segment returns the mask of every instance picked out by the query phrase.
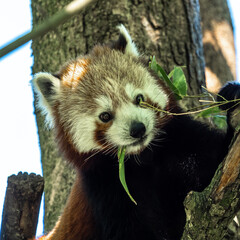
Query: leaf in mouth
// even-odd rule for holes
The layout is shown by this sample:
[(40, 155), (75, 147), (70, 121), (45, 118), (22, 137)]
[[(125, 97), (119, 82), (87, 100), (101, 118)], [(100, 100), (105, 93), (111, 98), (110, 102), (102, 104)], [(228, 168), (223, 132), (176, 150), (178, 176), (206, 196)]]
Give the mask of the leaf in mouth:
[(137, 203), (131, 195), (127, 186), (125, 176), (125, 171), (124, 160), (126, 149), (126, 147), (119, 147), (118, 152), (119, 168), (119, 175), (120, 181), (123, 187), (130, 198), (137, 206)]

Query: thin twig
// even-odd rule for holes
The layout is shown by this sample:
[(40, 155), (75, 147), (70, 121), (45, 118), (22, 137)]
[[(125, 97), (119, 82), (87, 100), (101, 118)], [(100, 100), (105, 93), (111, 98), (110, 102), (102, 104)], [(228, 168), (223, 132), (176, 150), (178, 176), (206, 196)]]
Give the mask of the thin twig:
[[(236, 102), (233, 107), (238, 106), (236, 105), (240, 104), (240, 99), (235, 99), (233, 100), (228, 100), (219, 102), (215, 102), (212, 104), (207, 104), (199, 106), (196, 107), (191, 109), (187, 112), (179, 113), (174, 113), (164, 110), (157, 108), (146, 102), (141, 101), (140, 104), (141, 107), (146, 108), (153, 109), (151, 110), (162, 112), (166, 114), (176, 116), (180, 116), (194, 114), (202, 112), (206, 110), (221, 106), (227, 104), (227, 103)], [(199, 109), (198, 108), (204, 108), (203, 109), (193, 111), (195, 110), (193, 109)], [(209, 107), (205, 108), (202, 107), (205, 107), (207, 106)]]
[(94, 0), (74, 0), (69, 4), (61, 10), (47, 20), (41, 24), (33, 28), (30, 32), (26, 34), (4, 47), (0, 48), (0, 58), (4, 56), (14, 50), (31, 40), (33, 40), (37, 38), (38, 37), (45, 35), (46, 33), (60, 25), (62, 23), (66, 21), (71, 17), (77, 14), (93, 1)]

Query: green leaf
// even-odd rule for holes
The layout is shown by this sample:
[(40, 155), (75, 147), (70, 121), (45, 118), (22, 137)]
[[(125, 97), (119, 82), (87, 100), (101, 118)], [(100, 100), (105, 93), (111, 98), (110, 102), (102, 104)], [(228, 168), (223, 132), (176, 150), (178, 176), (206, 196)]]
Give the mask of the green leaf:
[(150, 56), (150, 60), (149, 64), (150, 70), (151, 68), (154, 72), (158, 73), (157, 64), (155, 57), (156, 56)]
[(175, 67), (168, 75), (169, 80), (171, 77), (172, 77), (175, 70)]
[(150, 64), (149, 64), (151, 69), (157, 73), (157, 75), (165, 81), (169, 87), (174, 93), (177, 100), (183, 99), (182, 98), (182, 97), (179, 91), (172, 82), (164, 70), (161, 66), (157, 64), (155, 57), (154, 55), (153, 57), (149, 58), (151, 59)]
[(207, 108), (198, 114), (197, 117), (209, 117), (213, 114), (221, 113), (220, 112), (220, 111), (219, 107), (214, 107), (210, 108)]
[(137, 205), (136, 201), (134, 200), (129, 191), (126, 183), (125, 176), (125, 172), (124, 159), (125, 155), (126, 147), (120, 147), (118, 150), (119, 169), (119, 175), (120, 181), (123, 187), (130, 198), (133, 202)]
[(185, 75), (181, 67), (174, 67), (174, 68), (172, 76), (174, 86), (177, 88), (181, 96), (183, 97), (187, 95), (187, 84)]
[(211, 116), (213, 117), (213, 121), (216, 126), (221, 129), (226, 129), (227, 127), (227, 125), (226, 116), (222, 115), (213, 115), (215, 116)]
[(197, 117), (205, 117), (203, 118), (211, 117), (213, 122), (218, 128), (222, 129), (226, 129), (227, 127), (226, 116), (224, 115), (220, 115), (221, 111), (222, 112), (219, 108), (219, 107), (215, 106), (217, 107), (208, 108), (205, 110), (204, 110), (197, 115)]

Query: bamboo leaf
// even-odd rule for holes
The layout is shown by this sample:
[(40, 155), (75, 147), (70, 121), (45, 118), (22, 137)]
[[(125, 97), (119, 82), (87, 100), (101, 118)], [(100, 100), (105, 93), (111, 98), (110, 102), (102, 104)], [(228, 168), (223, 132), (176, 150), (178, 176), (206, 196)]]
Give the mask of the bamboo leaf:
[(125, 171), (124, 160), (126, 148), (124, 147), (120, 147), (118, 150), (119, 169), (119, 175), (120, 181), (123, 187), (130, 198), (137, 206), (137, 203), (131, 195), (127, 186), (125, 176)]
[(181, 96), (183, 97), (187, 95), (187, 84), (185, 75), (181, 67), (174, 67), (173, 73), (172, 77), (174, 86), (177, 88)]
[(173, 92), (174, 93), (177, 100), (183, 99), (182, 98), (182, 97), (179, 91), (172, 82), (164, 70), (161, 66), (157, 64), (155, 57), (154, 55), (153, 57), (149, 58), (151, 59), (150, 64), (149, 63), (151, 69), (155, 72), (156, 72), (158, 76), (166, 82), (169, 87)]
[(209, 117), (213, 114), (221, 113), (220, 112), (219, 106), (218, 108), (217, 106), (212, 108), (207, 108), (199, 113), (197, 116), (198, 117)]
[(222, 129), (226, 129), (227, 125), (226, 116), (224, 115), (220, 115), (222, 111), (220, 110), (218, 106), (212, 108), (208, 108), (197, 115), (197, 117), (205, 117), (203, 118), (211, 117), (214, 123), (218, 128)]
[(213, 121), (216, 126), (221, 129), (226, 129), (227, 127), (227, 123), (226, 116), (224, 115), (214, 115), (213, 117)]
[(175, 70), (174, 68), (168, 75), (168, 78), (171, 79)]

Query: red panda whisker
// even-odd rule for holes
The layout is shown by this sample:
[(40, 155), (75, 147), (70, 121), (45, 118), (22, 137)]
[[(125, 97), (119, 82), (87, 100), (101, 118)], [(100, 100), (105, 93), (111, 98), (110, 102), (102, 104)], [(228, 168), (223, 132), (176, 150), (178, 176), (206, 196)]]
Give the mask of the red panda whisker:
[(88, 157), (85, 159), (84, 160), (84, 164), (83, 165), (87, 163), (87, 161), (93, 157), (94, 156), (101, 152), (101, 150), (98, 150), (96, 151)]
[(153, 152), (152, 145), (154, 146), (155, 145), (151, 143), (153, 142), (150, 142), (147, 147), (151, 152)]
[[(88, 157), (85, 159), (84, 158), (84, 162), (82, 166), (83, 166), (93, 157), (98, 154), (102, 152), (102, 151), (102, 149), (99, 149), (96, 151)], [(102, 146), (106, 147), (110, 146), (112, 147), (110, 149), (108, 148), (104, 150), (106, 151), (103, 151), (103, 153), (107, 154), (106, 153), (106, 152), (114, 150), (115, 146), (111, 146), (112, 145), (109, 143), (104, 143), (106, 144)]]
[(140, 166), (142, 165), (142, 163), (140, 159), (138, 154), (134, 154), (134, 159), (136, 163)]
[[(108, 148), (104, 151), (103, 150), (103, 154), (115, 153), (114, 152), (114, 150), (116, 150), (116, 147), (114, 146), (108, 145), (112, 147)], [(116, 151), (116, 152), (117, 152), (118, 151)]]
[(117, 153), (117, 147), (115, 146), (107, 140), (106, 139), (102, 139), (102, 141), (106, 142), (103, 144), (104, 151), (103, 152), (104, 154), (108, 154), (112, 152), (113, 153), (115, 153), (115, 150)]

